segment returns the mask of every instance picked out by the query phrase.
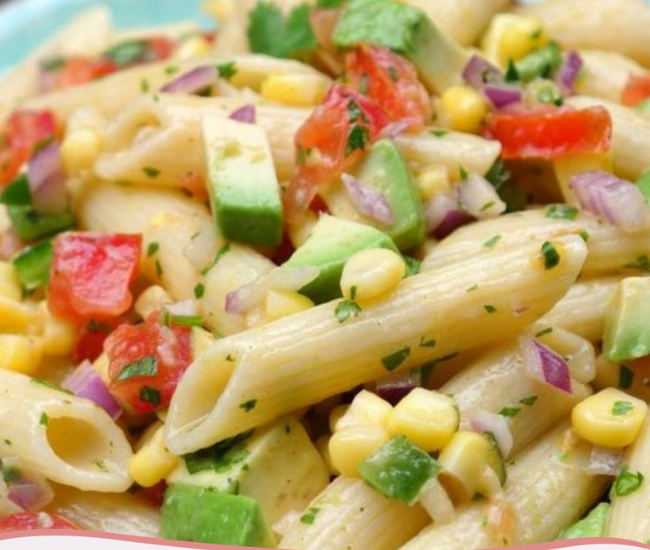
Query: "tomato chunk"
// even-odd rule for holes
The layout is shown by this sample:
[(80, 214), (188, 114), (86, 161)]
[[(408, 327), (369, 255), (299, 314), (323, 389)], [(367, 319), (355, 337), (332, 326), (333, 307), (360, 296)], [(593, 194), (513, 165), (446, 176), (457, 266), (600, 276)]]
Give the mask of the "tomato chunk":
[(101, 233), (68, 232), (57, 236), (53, 245), (53, 257), (50, 273), (48, 300), (48, 306), (53, 315), (79, 321), (94, 319), (98, 320), (114, 318), (128, 310), (133, 298), (129, 288), (137, 274), (142, 243), (142, 238), (138, 235), (106, 234)]
[(570, 155), (606, 152), (610, 148), (612, 128), (611, 118), (606, 110), (600, 106), (579, 110), (546, 108), (528, 111), (510, 112), (506, 111), (494, 113), (488, 120), (487, 135), (501, 142), (502, 146), (502, 158), (507, 159), (552, 159)]
[(633, 107), (650, 97), (650, 75), (644, 75), (631, 75), (630, 76), (621, 96), (621, 102), (625, 105)]
[(26, 530), (43, 529), (63, 529), (76, 530), (80, 529), (70, 521), (60, 516), (53, 514), (30, 512), (18, 513), (0, 519), (0, 533)]
[(384, 48), (371, 45), (363, 45), (345, 55), (345, 73), (348, 79), (348, 85), (377, 102), (382, 108), (392, 122), (403, 121), (408, 124), (408, 129), (416, 131), (422, 129), (431, 118), (432, 108), (427, 91), (419, 80), (415, 66), (407, 59)]
[(320, 189), (347, 169), (353, 166), (367, 146), (376, 140), (381, 130), (390, 122), (382, 109), (371, 99), (365, 97), (345, 85), (334, 84), (320, 106), (315, 109), (296, 134), (295, 143), (297, 150), (297, 165), (295, 173), (283, 197), (287, 220), (295, 221), (304, 213)]
[(159, 312), (152, 312), (142, 325), (121, 325), (107, 337), (104, 347), (109, 360), (109, 390), (124, 408), (136, 414), (143, 414), (166, 408), (168, 406), (179, 380), (191, 362), (191, 329), (185, 327), (165, 326), (160, 321), (161, 316)]

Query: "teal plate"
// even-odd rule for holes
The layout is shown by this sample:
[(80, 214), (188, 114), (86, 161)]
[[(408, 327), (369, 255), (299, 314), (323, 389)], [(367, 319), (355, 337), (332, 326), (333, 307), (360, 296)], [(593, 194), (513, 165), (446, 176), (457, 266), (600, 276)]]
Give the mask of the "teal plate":
[(16, 64), (49, 36), (59, 30), (85, 7), (100, 3), (107, 6), (113, 14), (115, 25), (120, 28), (128, 28), (166, 24), (185, 19), (195, 20), (202, 24), (209, 25), (211, 21), (200, 11), (202, 0), (103, 0), (99, 2), (95, 0), (12, 0), (0, 7), (0, 75)]

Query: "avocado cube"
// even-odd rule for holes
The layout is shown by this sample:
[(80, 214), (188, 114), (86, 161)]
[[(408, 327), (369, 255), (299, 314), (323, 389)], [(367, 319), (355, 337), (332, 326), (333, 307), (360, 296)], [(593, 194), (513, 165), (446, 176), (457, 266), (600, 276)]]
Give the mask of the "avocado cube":
[(321, 303), (341, 297), (340, 280), (344, 265), (349, 258), (358, 251), (375, 248), (385, 248), (398, 252), (396, 245), (387, 234), (371, 226), (326, 215), (322, 215), (314, 227), (310, 236), (293, 254), (284, 265), (290, 267), (297, 267), (314, 266), (320, 269), (320, 273), (316, 279), (299, 290), (316, 303)]
[(264, 129), (257, 125), (244, 123), (226, 118), (212, 116), (204, 118), (202, 127), (207, 161), (208, 185), (213, 213), (218, 230), (227, 239), (259, 246), (275, 246), (281, 243), (283, 224), (283, 210), (279, 186), (267, 137)]
[(276, 545), (273, 534), (263, 515), (257, 502), (250, 497), (222, 493), (214, 489), (195, 486), (172, 484), (166, 491), (161, 513), (161, 536), (166, 539), (215, 544), (272, 548)]

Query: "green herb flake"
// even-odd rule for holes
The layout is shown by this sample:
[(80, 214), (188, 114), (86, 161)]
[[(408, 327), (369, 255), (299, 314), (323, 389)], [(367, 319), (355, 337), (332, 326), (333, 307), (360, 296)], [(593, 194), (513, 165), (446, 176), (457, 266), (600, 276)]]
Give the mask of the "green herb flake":
[(430, 348), (432, 348), (436, 346), (436, 340), (434, 339), (430, 339), (426, 340), (424, 335), (422, 336), (419, 343), (419, 347)]
[(492, 305), (490, 305), (488, 304), (483, 306), (486, 312), (490, 314), (494, 313), (498, 310)]
[(205, 291), (205, 287), (203, 283), (198, 283), (194, 288), (194, 295), (196, 299), (201, 299), (204, 295)]
[(610, 494), (610, 498), (614, 495), (619, 497), (628, 496), (640, 488), (644, 480), (644, 475), (638, 471), (634, 472), (630, 471), (628, 466), (623, 466), (613, 484)]
[(160, 248), (160, 246), (158, 242), (152, 242), (148, 245), (147, 250), (147, 257), (151, 257), (152, 256), (158, 252)]
[(388, 371), (392, 371), (398, 368), (409, 356), (411, 351), (409, 347), (405, 347), (381, 359), (384, 368)]
[(545, 335), (549, 334), (553, 332), (553, 327), (545, 327), (537, 332), (535, 335), (535, 337), (541, 337)]
[(645, 271), (650, 272), (650, 261), (647, 255), (641, 255), (636, 258), (636, 261), (623, 265), (624, 268), (639, 269)]
[(142, 78), (140, 84), (141, 91), (144, 93), (148, 93), (150, 89), (149, 82), (146, 78)]
[(550, 270), (558, 265), (560, 261), (560, 256), (558, 252), (552, 243), (546, 240), (541, 246), (541, 250), (544, 260), (544, 266), (546, 270)]
[(161, 262), (157, 259), (155, 262), (155, 268), (157, 276), (160, 277), (162, 276), (164, 272), (163, 269)]
[(498, 413), (500, 415), (506, 417), (512, 417), (516, 416), (520, 411), (521, 413), (521, 409), (520, 407), (510, 406), (506, 406), (501, 409)]
[(469, 177), (469, 173), (467, 169), (463, 166), (460, 166), (459, 171), (459, 175), (461, 180), (465, 180)]
[(472, 285), (466, 289), (466, 293), (472, 292), (478, 289), (479, 285), (478, 284), (474, 284)]
[(519, 80), (520, 76), (514, 61), (511, 57), (508, 60), (507, 68), (505, 73), (504, 78), (506, 82), (515, 82)]
[(307, 525), (311, 525), (313, 524), (320, 509), (316, 507), (310, 507), (300, 518), (300, 522)]
[(417, 259), (407, 255), (403, 255), (402, 257), (406, 265), (406, 272), (405, 277), (408, 277), (419, 274), (421, 267), (421, 261)]
[(44, 426), (48, 426), (49, 422), (49, 416), (44, 412), (42, 412), (39, 419), (39, 424)]
[(223, 64), (218, 65), (216, 67), (220, 77), (224, 79), (229, 79), (233, 77), (237, 72), (237, 67), (235, 62), (231, 61)]
[(588, 242), (590, 237), (589, 233), (585, 230), (580, 230), (578, 233), (578, 235), (582, 238), (584, 242)]
[(510, 180), (511, 173), (506, 170), (504, 162), (500, 159), (497, 159), (491, 166), (487, 173), (485, 174), (485, 178), (497, 191), (506, 183)]
[(348, 135), (345, 153), (347, 157), (357, 150), (363, 150), (369, 142), (369, 131), (367, 127), (357, 123), (353, 125)]
[(482, 246), (486, 248), (492, 248), (501, 240), (502, 236), (498, 234), (491, 237), (484, 242)]
[(239, 403), (239, 408), (243, 409), (245, 412), (249, 412), (255, 408), (257, 404), (258, 400), (256, 399), (251, 399), (249, 400), (244, 402), (240, 404)]
[(479, 210), (480, 212), (484, 212), (488, 210), (494, 206), (495, 205), (495, 201), (489, 201), (484, 204), (483, 204)]
[(622, 416), (626, 415), (631, 412), (634, 408), (633, 404), (629, 401), (616, 401), (613, 406), (611, 411), (613, 416)]
[(576, 207), (566, 204), (551, 204), (546, 207), (545, 212), (545, 216), (548, 218), (556, 219), (573, 220), (577, 217), (578, 211)]
[(620, 365), (619, 370), (619, 379), (618, 384), (619, 388), (624, 389), (628, 389), (632, 386), (634, 379), (634, 371), (628, 367), (624, 365)]
[(144, 386), (141, 390), (139, 396), (140, 401), (152, 404), (155, 407), (159, 406), (161, 401), (160, 392), (156, 389), (148, 386)]
[(176, 65), (169, 65), (164, 68), (165, 75), (171, 75), (169, 76), (176, 74), (181, 69)]
[(107, 471), (109, 470), (104, 460), (100, 459), (97, 459), (93, 461), (93, 463), (99, 470), (103, 471)]
[(202, 272), (203, 275), (207, 274), (212, 268), (216, 266), (223, 256), (229, 252), (231, 244), (227, 243), (219, 249), (213, 259), (210, 263)]
[(449, 134), (449, 131), (441, 129), (435, 129), (430, 131), (431, 135), (432, 135), (437, 138), (442, 138)]
[(214, 445), (183, 456), (189, 474), (193, 475), (202, 471), (211, 470), (218, 472), (222, 472), (231, 469), (233, 465), (244, 461), (250, 454), (244, 442), (253, 434), (253, 429), (231, 438), (222, 441)]
[(11, 446), (13, 444), (11, 440), (9, 439), (4, 439), (4, 443), (8, 446)]
[(116, 377), (116, 381), (123, 381), (138, 377), (144, 377), (155, 376), (158, 372), (157, 358), (153, 355), (148, 355), (125, 366)]
[(49, 381), (41, 379), (32, 378), (31, 383), (37, 384), (48, 388), (54, 390), (70, 395), (72, 395), (72, 392), (57, 385)]
[(161, 171), (155, 167), (151, 167), (147, 166), (148, 167), (143, 167), (142, 170), (147, 176), (153, 179), (157, 178), (160, 175)]
[(533, 395), (520, 399), (519, 402), (520, 403), (526, 406), (531, 406), (535, 404), (538, 399), (538, 395)]
[(343, 300), (337, 304), (335, 311), (335, 316), (339, 323), (345, 322), (348, 318), (352, 317), (356, 317), (361, 313), (361, 308), (355, 301), (351, 300)]

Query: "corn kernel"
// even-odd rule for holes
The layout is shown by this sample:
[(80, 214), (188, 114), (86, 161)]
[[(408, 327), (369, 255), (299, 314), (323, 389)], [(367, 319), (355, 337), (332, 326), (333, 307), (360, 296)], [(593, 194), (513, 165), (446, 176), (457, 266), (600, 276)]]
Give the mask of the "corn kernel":
[(265, 304), (265, 321), (268, 322), (308, 309), (315, 305), (310, 299), (295, 291), (277, 290), (269, 290), (266, 297)]
[(42, 343), (38, 338), (20, 335), (6, 334), (0, 334), (0, 368), (28, 375), (34, 375), (39, 368), (43, 354)]
[(615, 388), (606, 388), (577, 404), (572, 411), (572, 427), (579, 436), (595, 445), (613, 448), (622, 448), (632, 443), (636, 438), (647, 413), (647, 406), (645, 402)]
[(0, 261), (0, 296), (7, 298), (11, 300), (20, 301), (22, 298), (22, 292), (20, 283), (14, 266), (11, 262)]
[(336, 431), (336, 427), (339, 421), (346, 413), (351, 406), (346, 404), (344, 405), (340, 405), (335, 407), (330, 411), (328, 419), (330, 432), (334, 433)]
[(352, 402), (335, 424), (335, 431), (344, 429), (348, 427), (368, 425), (373, 426), (387, 427), (389, 418), (393, 410), (392, 405), (375, 394), (366, 390), (361, 390), (355, 397)]
[(537, 17), (529, 16), (519, 16), (503, 29), (498, 45), (498, 52), (499, 62), (501, 66), (506, 66), (510, 58), (515, 61), (523, 58), (534, 50), (547, 45), (549, 41), (548, 35), (545, 30), (541, 21)]
[(332, 464), (337, 471), (350, 478), (360, 478), (358, 471), (359, 464), (390, 439), (385, 429), (378, 426), (365, 425), (363, 426), (350, 426), (335, 432), (329, 440), (329, 451)]
[(174, 56), (176, 59), (186, 59), (206, 55), (210, 53), (212, 47), (209, 41), (201, 35), (193, 35), (183, 40), (176, 50)]
[(460, 85), (448, 88), (443, 94), (441, 98), (440, 104), (444, 113), (449, 119), (452, 129), (463, 132), (476, 133), (481, 129), (484, 119), (488, 112), (488, 104), (485, 98), (477, 91), (467, 86)]
[(164, 446), (163, 433), (162, 427), (160, 427), (150, 440), (129, 460), (129, 474), (134, 481), (144, 487), (150, 487), (162, 480), (178, 465), (180, 459), (176, 456), (170, 453)]
[(66, 136), (61, 146), (61, 152), (64, 165), (67, 175), (76, 174), (91, 167), (100, 150), (100, 139), (96, 132), (88, 128), (77, 130)]
[(329, 449), (329, 436), (321, 436), (315, 443), (317, 449), (321, 455), (329, 470), (330, 474), (335, 475), (338, 473), (334, 467), (332, 463), (330, 454)]
[(390, 416), (388, 424), (388, 430), (391, 436), (402, 434), (409, 438), (412, 442), (428, 452), (433, 452), (441, 449), (447, 444), (458, 429), (460, 416), (454, 400), (443, 394), (422, 388), (417, 388), (412, 391), (397, 404)]
[(329, 79), (319, 75), (305, 74), (296, 75), (294, 74), (277, 74), (268, 76), (262, 83), (261, 88), (261, 95), (267, 100), (280, 102), (288, 105), (308, 107), (318, 105), (325, 95), (329, 87), (330, 83)]
[(400, 255), (388, 249), (376, 248), (357, 252), (345, 263), (340, 281), (341, 290), (344, 297), (362, 302), (373, 299), (394, 289), (404, 277), (406, 270), (405, 262)]
[(200, 327), (193, 327), (191, 335), (191, 341), (192, 357), (196, 358), (203, 354), (214, 342), (215, 340), (214, 336), (208, 331)]
[(152, 285), (144, 290), (137, 299), (134, 305), (134, 309), (141, 317), (145, 318), (152, 312), (160, 309), (164, 306), (173, 302), (172, 298), (169, 295), (160, 285)]
[(15, 301), (2, 296), (0, 296), (0, 332), (5, 331), (15, 333), (19, 333), (24, 332), (40, 322), (40, 317), (37, 312), (35, 307), (29, 303)]
[(448, 192), (451, 188), (448, 168), (443, 165), (432, 165), (424, 168), (417, 177), (416, 181), (421, 192), (423, 200), (427, 201), (437, 194), (443, 192)]
[(79, 329), (75, 324), (53, 316), (49, 310), (46, 301), (41, 301), (38, 306), (38, 311), (43, 320), (43, 330), (42, 334), (43, 352), (46, 355), (66, 355), (71, 354), (78, 340)]

